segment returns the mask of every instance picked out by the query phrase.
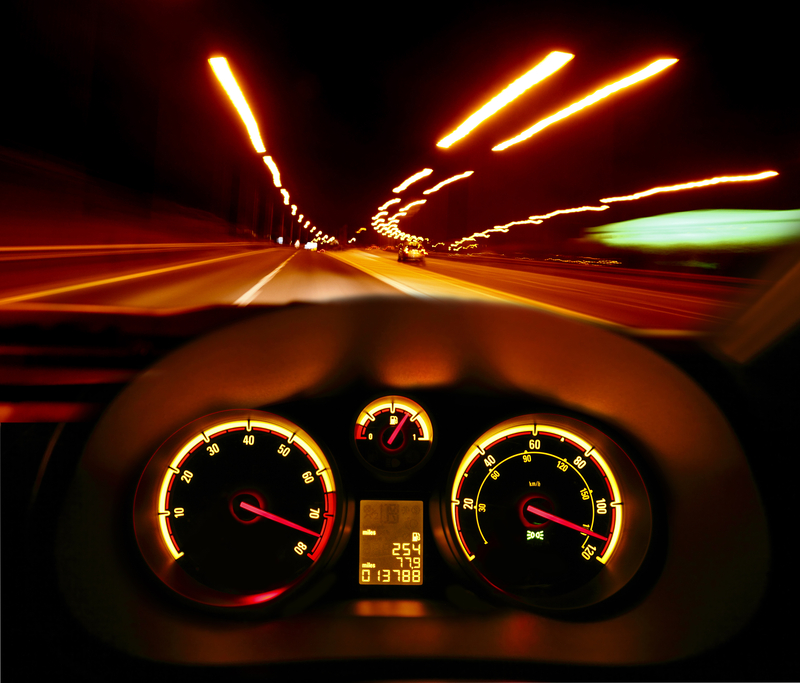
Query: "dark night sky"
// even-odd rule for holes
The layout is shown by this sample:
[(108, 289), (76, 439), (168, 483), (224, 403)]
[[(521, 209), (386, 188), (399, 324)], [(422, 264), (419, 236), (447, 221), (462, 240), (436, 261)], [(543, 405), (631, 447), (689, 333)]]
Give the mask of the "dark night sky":
[[(278, 162), (293, 199), (321, 227), (364, 225), (398, 182), (427, 165), (435, 170), (430, 184), (467, 169), (477, 172), (460, 198), (471, 230), (561, 208), (594, 203), (601, 197), (717, 175), (776, 169), (783, 175), (766, 190), (708, 194), (703, 200), (655, 202), (642, 210), (649, 212), (739, 204), (762, 208), (797, 208), (793, 188), (798, 164), (797, 57), (788, 9), (708, 12), (698, 3), (643, 10), (631, 4), (440, 2), (366, 6), (328, 3), (320, 9), (308, 4), (185, 0), (118, 3), (81, 0), (18, 3), (13, 21), (19, 24), (11, 42), (13, 70), (9, 80), (1, 145), (63, 158), (122, 184), (169, 193), (189, 203), (202, 193), (203, 175), (224, 164), (253, 164), (248, 138), (214, 81), (205, 61), (213, 53), (227, 56), (248, 98), (268, 148)], [(449, 151), (434, 146), (476, 107), (555, 48), (575, 53), (575, 59), (546, 83), (534, 89)], [(666, 55), (682, 60), (669, 71), (499, 154), (490, 147), (609, 82)], [(432, 231), (447, 197), (442, 191), (413, 222)]]

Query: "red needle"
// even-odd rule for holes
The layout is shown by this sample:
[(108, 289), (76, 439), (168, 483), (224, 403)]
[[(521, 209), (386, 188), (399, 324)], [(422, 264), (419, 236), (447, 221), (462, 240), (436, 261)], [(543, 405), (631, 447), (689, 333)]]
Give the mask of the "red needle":
[(391, 445), (405, 422), (409, 416), (409, 413), (405, 413), (403, 418), (397, 426), (388, 440), (388, 444)]
[(538, 509), (529, 504), (526, 508), (527, 511), (540, 516), (544, 518), (580, 532), (602, 540), (608, 540), (606, 537), (586, 528), (563, 519), (550, 513)]
[(256, 507), (245, 502), (240, 502), (240, 507), (263, 517), (295, 529), (302, 531), (311, 535), (319, 537), (320, 534), (273, 514)]

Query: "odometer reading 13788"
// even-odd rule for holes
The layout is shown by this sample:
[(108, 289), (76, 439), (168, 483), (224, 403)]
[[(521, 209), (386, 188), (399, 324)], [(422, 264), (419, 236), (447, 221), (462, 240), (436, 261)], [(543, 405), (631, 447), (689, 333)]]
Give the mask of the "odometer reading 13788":
[(373, 500), (362, 500), (360, 506), (359, 551), (359, 583), (363, 585), (421, 585), (423, 580), (423, 501)]
[[(569, 607), (591, 604), (616, 591), (640, 564), (649, 541), (651, 519), (647, 495), (638, 472), (622, 450), (600, 432), (582, 423), (558, 416), (532, 415), (502, 423), (479, 438), (457, 465), (450, 490), (449, 511), (450, 532), (460, 562), (496, 591), (536, 606)], [(609, 564), (620, 556), (624, 559), (609, 572)]]

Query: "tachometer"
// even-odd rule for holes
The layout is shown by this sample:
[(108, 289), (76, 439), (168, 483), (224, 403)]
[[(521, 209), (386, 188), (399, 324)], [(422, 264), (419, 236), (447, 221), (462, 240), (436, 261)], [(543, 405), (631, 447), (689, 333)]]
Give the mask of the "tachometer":
[(341, 530), (342, 504), (335, 468), (312, 438), (295, 424), (270, 413), (254, 411), (226, 411), (202, 418), (181, 429), (156, 452), (141, 477), (134, 504), (134, 525), (138, 545), (149, 566), (164, 583), (179, 594), (202, 603), (221, 606), (240, 606), (270, 602), (306, 580), (333, 552)]
[(639, 567), (648, 548), (652, 523), (649, 501), (642, 479), (630, 459), (614, 442), (593, 427), (565, 417), (549, 415), (530, 415), (503, 422), (482, 435), (456, 464), (444, 506), (452, 549), (461, 564), (491, 589), (532, 606), (551, 608), (571, 608), (589, 605), (609, 597), (627, 583)]

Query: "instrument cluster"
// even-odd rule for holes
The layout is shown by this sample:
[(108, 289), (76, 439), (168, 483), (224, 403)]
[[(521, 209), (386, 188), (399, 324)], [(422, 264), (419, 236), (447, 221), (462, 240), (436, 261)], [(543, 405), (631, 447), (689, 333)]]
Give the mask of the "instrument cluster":
[[(654, 527), (650, 499), (641, 474), (627, 453), (604, 432), (582, 420), (539, 411), (492, 423), (491, 410), (473, 399), (471, 414), (462, 408), (430, 414), (419, 400), (399, 395), (383, 395), (352, 410), (340, 403), (306, 415), (302, 426), (282, 415), (261, 410), (226, 410), (201, 417), (178, 430), (153, 455), (140, 478), (134, 501), (134, 530), (138, 548), (153, 574), (178, 597), (204, 606), (268, 610), (306, 592), (328, 572), (337, 574), (346, 595), (392, 595), (391, 587), (404, 588), (407, 595), (435, 596), (447, 571), (490, 600), (508, 601), (533, 610), (573, 610), (597, 604), (617, 593), (632, 579), (646, 557)], [(291, 414), (306, 412), (301, 403), (287, 408)], [(441, 396), (430, 397), (435, 405), (452, 403)]]

